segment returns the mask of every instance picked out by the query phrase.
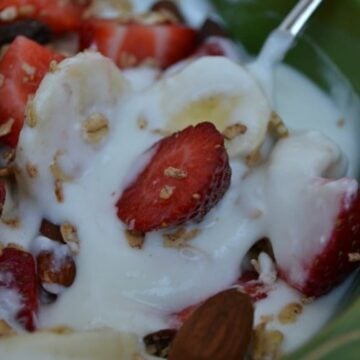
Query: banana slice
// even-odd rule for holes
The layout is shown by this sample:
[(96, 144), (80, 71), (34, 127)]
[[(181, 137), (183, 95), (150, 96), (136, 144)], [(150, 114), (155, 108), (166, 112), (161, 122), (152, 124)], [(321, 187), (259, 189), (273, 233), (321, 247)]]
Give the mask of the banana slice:
[(5, 337), (0, 340), (0, 358), (8, 360), (101, 360), (111, 360), (115, 359), (130, 360), (137, 359), (136, 355), (140, 354), (141, 350), (138, 344), (138, 338), (134, 335), (126, 333), (122, 333), (106, 329), (88, 332), (72, 332), (60, 334), (51, 332), (37, 332), (33, 334), (28, 334)]
[(271, 108), (265, 96), (253, 77), (241, 66), (223, 57), (204, 57), (193, 62), (182, 70), (171, 76), (162, 79), (150, 92), (151, 101), (144, 112), (162, 118), (165, 125), (165, 130), (171, 132), (179, 130), (190, 125), (205, 121), (213, 122), (219, 130), (223, 132), (228, 141), (227, 145), (230, 155), (234, 156), (238, 155), (247, 156), (260, 146), (265, 138), (271, 114)]
[[(26, 124), (21, 134), (16, 159), (17, 163), (22, 171), (22, 181), (27, 184), (29, 189), (37, 194), (53, 194), (54, 183), (58, 184), (74, 181), (82, 176), (101, 149), (109, 143), (115, 132), (119, 121), (118, 109), (126, 100), (131, 91), (130, 85), (112, 62), (99, 54), (89, 52), (80, 54), (64, 61), (54, 68), (43, 80), (34, 98), (28, 104), (26, 114)], [(60, 188), (56, 197), (61, 202)]]

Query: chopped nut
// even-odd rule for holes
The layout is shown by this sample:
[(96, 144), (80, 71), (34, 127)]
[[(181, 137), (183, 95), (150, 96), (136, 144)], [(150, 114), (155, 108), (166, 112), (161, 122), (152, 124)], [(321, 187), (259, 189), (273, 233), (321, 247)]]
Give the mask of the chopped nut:
[(223, 132), (223, 136), (228, 140), (232, 140), (238, 136), (246, 133), (247, 129), (247, 128), (244, 124), (238, 123), (234, 123), (236, 124), (229, 125)]
[(142, 130), (147, 128), (148, 124), (147, 120), (143, 117), (140, 117), (139, 119), (138, 117), (137, 124), (140, 130), (141, 128)]
[(80, 245), (80, 242), (78, 236), (76, 227), (69, 223), (63, 223), (60, 227), (60, 231), (64, 241), (67, 244), (74, 255), (78, 254)]
[(126, 230), (125, 233), (128, 243), (131, 246), (129, 247), (140, 249), (143, 247), (145, 240), (145, 235), (144, 233), (132, 230)]
[(55, 334), (60, 335), (64, 335), (73, 333), (74, 331), (73, 329), (67, 326), (62, 325), (58, 325), (60, 326), (52, 327), (46, 330), (48, 331)]
[(291, 324), (296, 322), (298, 317), (303, 311), (303, 306), (299, 303), (290, 303), (283, 308), (278, 315), (278, 320), (283, 324)]
[(139, 15), (134, 16), (133, 20), (137, 23), (141, 23), (141, 24), (150, 26), (151, 25), (167, 24), (171, 23), (175, 24), (179, 23), (179, 19), (173, 14), (169, 11), (164, 10), (160, 12), (149, 12), (143, 13)]
[(200, 233), (200, 229), (193, 229), (189, 231), (188, 232), (186, 228), (181, 227), (174, 232), (172, 233), (167, 233), (163, 235), (164, 241), (163, 243), (165, 247), (174, 248), (180, 248), (186, 246), (189, 241), (193, 239)]
[(165, 200), (170, 199), (174, 192), (174, 191), (176, 188), (175, 186), (171, 186), (165, 185), (161, 190), (159, 196), (161, 199)]
[(19, 7), (18, 12), (20, 16), (26, 16), (33, 15), (35, 12), (35, 7), (32, 5), (24, 5)]
[(14, 20), (16, 19), (18, 15), (17, 8), (14, 6), (9, 6), (0, 11), (0, 20), (5, 22), (9, 22)]
[(31, 78), (33, 78), (36, 73), (36, 68), (25, 62), (23, 63), (22, 63), (21, 67), (22, 69), (26, 74), (27, 75)]
[(301, 303), (304, 305), (307, 305), (312, 303), (316, 300), (315, 299), (314, 297), (304, 297), (301, 299)]
[[(101, 14), (107, 13), (109, 10), (109, 4), (111, 10), (120, 17), (126, 16), (131, 13), (133, 9), (133, 5), (131, 0), (109, 0), (105, 1), (92, 1), (90, 5), (87, 8), (83, 15), (83, 18), (87, 18), (97, 16), (97, 17)], [(88, 0), (77, 0), (84, 3), (84, 4), (88, 5)]]
[(62, 154), (62, 152), (61, 151), (57, 151), (53, 158), (53, 162), (49, 167), (52, 174), (55, 180), (57, 180), (61, 182), (68, 182), (72, 180), (72, 177), (68, 176), (62, 169), (60, 166), (59, 162), (59, 158)]
[(49, 65), (49, 71), (52, 73), (57, 72), (55, 71), (59, 70), (58, 62), (56, 60), (52, 60)]
[(10, 134), (13, 125), (15, 121), (13, 118), (9, 118), (6, 122), (0, 125), (0, 137)]
[(29, 163), (26, 164), (26, 168), (27, 174), (28, 174), (30, 178), (36, 178), (38, 174), (38, 169), (36, 165)]
[(350, 253), (348, 254), (349, 262), (359, 262), (360, 260), (360, 253)]
[(107, 118), (103, 114), (99, 113), (93, 113), (86, 119), (83, 125), (83, 137), (86, 142), (91, 143), (99, 143), (104, 137), (108, 135), (109, 131), (109, 123)]
[(11, 150), (5, 150), (2, 154), (2, 159), (4, 160), (5, 164), (9, 165), (9, 164), (13, 162), (15, 158), (16, 152), (14, 149), (9, 149)]
[(6, 219), (2, 218), (1, 221), (6, 225), (14, 229), (16, 229), (20, 227), (20, 219), (16, 218), (10, 219)]
[(281, 354), (280, 349), (284, 339), (284, 336), (282, 332), (277, 330), (266, 330), (266, 323), (261, 323), (255, 327), (254, 333), (253, 344), (252, 359), (255, 360), (274, 359), (278, 359)]
[(15, 168), (12, 166), (7, 166), (9, 167), (0, 168), (0, 178), (6, 178), (11, 176), (14, 175), (15, 171)]
[(5, 76), (4, 75), (0, 73), (0, 86), (1, 88), (4, 84), (5, 80)]
[(261, 155), (260, 149), (256, 149), (246, 156), (246, 163), (249, 167), (253, 167), (259, 164), (260, 163), (262, 158)]
[(37, 114), (34, 102), (32, 98), (33, 97), (29, 98), (26, 106), (25, 113), (26, 124), (30, 127), (33, 128), (37, 125)]
[(120, 68), (124, 68), (133, 67), (138, 63), (138, 59), (132, 54), (127, 52), (122, 51), (120, 54), (120, 56), (118, 64)]
[(183, 179), (187, 177), (187, 172), (184, 170), (172, 167), (169, 167), (164, 170), (164, 174), (165, 176), (177, 179)]
[(145, 67), (156, 68), (160, 68), (160, 65), (158, 60), (154, 58), (150, 57), (147, 57), (139, 63), (139, 67)]
[(170, 15), (172, 20), (176, 22), (185, 23), (185, 20), (183, 15), (178, 5), (175, 1), (169, 0), (159, 0), (154, 3), (150, 9), (151, 11), (155, 12), (168, 14), (169, 17)]
[(273, 134), (279, 138), (283, 138), (288, 136), (289, 134), (289, 132), (286, 126), (283, 121), (280, 117), (276, 112), (272, 112), (271, 117), (269, 124), (269, 129)]
[(15, 334), (15, 332), (12, 328), (6, 321), (1, 319), (0, 322), (0, 337), (5, 336), (7, 336)]
[(54, 193), (57, 200), (60, 203), (64, 202), (63, 185), (62, 181), (55, 179), (54, 184)]

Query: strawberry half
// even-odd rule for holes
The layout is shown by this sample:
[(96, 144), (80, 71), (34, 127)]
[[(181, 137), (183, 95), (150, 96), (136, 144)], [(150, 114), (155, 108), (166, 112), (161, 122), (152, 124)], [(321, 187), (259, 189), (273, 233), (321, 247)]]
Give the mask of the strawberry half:
[(121, 68), (134, 67), (147, 60), (154, 61), (160, 68), (165, 68), (190, 55), (195, 48), (196, 44), (196, 31), (188, 27), (181, 25), (154, 25), (150, 26), (132, 23), (127, 25), (119, 24), (114, 20), (87, 20), (81, 28), (80, 49), (92, 48), (97, 50), (114, 61)]
[(339, 284), (356, 268), (360, 265), (359, 261), (354, 261), (360, 252), (360, 194), (357, 181), (349, 178), (343, 178), (336, 180), (322, 177), (338, 176), (341, 165), (340, 151), (331, 141), (315, 132), (311, 132), (307, 134), (283, 140), (279, 143), (273, 153), (267, 177), (271, 191), (268, 195), (269, 203), (273, 205), (272, 211), (269, 215), (270, 230), (269, 237), (271, 241), (280, 276), (292, 286), (307, 296), (316, 297), (323, 295)]
[(333, 222), (331, 233), (326, 239), (323, 239), (323, 245), (315, 252), (307, 255), (303, 254), (298, 254), (296, 261), (301, 261), (303, 277), (296, 274), (280, 264), (280, 276), (294, 287), (307, 296), (312, 297), (317, 297), (327, 293), (335, 286), (341, 283), (345, 277), (359, 266), (360, 262), (351, 260), (352, 254), (360, 254), (360, 192), (350, 190), (354, 185), (353, 181), (349, 179), (342, 179), (341, 182), (348, 183), (349, 187), (350, 192), (344, 192), (342, 197), (339, 201), (338, 208), (338, 214)]
[(80, 26), (82, 20), (82, 16), (87, 7), (87, 2), (80, 3), (80, 1), (70, 0), (66, 1), (60, 0), (2, 0), (0, 3), (0, 12), (4, 12), (10, 14), (8, 17), (10, 21), (22, 19), (35, 19), (49, 26), (49, 27), (53, 32), (58, 33), (77, 30)]
[(19, 296), (21, 303), (21, 307), (16, 315), (16, 319), (28, 330), (31, 331), (35, 330), (35, 318), (38, 307), (37, 284), (35, 269), (35, 263), (32, 255), (27, 252), (14, 247), (7, 247), (2, 249), (0, 257), (0, 291), (12, 290), (16, 291)]
[(6, 135), (0, 138), (1, 142), (12, 147), (17, 145), (19, 134), (23, 126), (24, 116), (26, 105), (29, 97), (35, 93), (41, 81), (49, 69), (49, 65), (52, 60), (61, 61), (63, 56), (55, 53), (31, 40), (20, 36), (13, 41), (0, 61), (0, 125), (9, 124), (10, 132)]
[(206, 214), (224, 195), (230, 184), (231, 172), (222, 134), (211, 123), (205, 122), (194, 126), (190, 126), (183, 130), (159, 141), (148, 151), (155, 152), (149, 163), (136, 179), (123, 193), (117, 204), (119, 218), (127, 224), (130, 229), (146, 232), (161, 228), (179, 225), (189, 220), (200, 221)]

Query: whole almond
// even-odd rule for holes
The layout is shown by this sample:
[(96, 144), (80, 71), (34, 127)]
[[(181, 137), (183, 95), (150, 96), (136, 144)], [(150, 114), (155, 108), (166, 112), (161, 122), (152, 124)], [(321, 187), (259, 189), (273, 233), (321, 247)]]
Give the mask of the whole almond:
[(236, 289), (231, 289), (220, 293), (212, 297), (202, 304), (184, 324), (180, 329), (172, 344), (170, 349), (169, 360), (239, 360), (244, 359), (248, 351), (251, 340), (254, 312), (252, 303), (249, 296), (240, 292)]

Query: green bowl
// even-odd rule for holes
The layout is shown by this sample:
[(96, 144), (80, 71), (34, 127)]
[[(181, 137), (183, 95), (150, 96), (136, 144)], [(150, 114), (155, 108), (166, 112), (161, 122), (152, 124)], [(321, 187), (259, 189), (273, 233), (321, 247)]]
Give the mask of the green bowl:
[[(359, 69), (360, 57), (360, 0), (325, 0), (311, 20), (297, 44), (288, 54), (285, 61), (304, 73), (331, 95), (334, 90), (332, 86), (334, 80), (347, 87), (352, 96), (339, 103), (339, 107), (345, 107), (348, 100), (357, 105), (360, 113), (360, 100), (356, 93), (360, 95), (360, 73)], [(284, 360), (318, 360), (322, 359), (331, 360), (360, 360), (360, 271), (353, 276), (352, 285), (342, 300), (341, 306), (330, 322), (315, 336), (306, 344), (294, 353), (285, 356)], [(213, 0), (213, 4), (226, 23), (231, 34), (236, 39), (240, 41), (250, 53), (257, 54), (270, 31), (276, 27), (297, 1), (293, 0)], [(359, 135), (360, 133), (360, 118), (358, 114), (359, 120)]]

